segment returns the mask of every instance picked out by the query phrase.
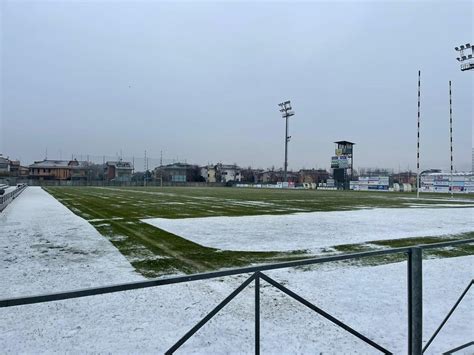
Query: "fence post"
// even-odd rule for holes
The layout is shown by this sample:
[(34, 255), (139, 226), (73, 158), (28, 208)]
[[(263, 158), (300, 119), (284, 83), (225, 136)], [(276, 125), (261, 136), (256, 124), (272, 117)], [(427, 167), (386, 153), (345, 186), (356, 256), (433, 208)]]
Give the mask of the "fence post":
[(255, 286), (255, 354), (258, 355), (260, 354), (260, 273), (256, 271)]
[(422, 249), (418, 247), (413, 247), (408, 253), (408, 331), (408, 354), (413, 355), (422, 355), (422, 294)]

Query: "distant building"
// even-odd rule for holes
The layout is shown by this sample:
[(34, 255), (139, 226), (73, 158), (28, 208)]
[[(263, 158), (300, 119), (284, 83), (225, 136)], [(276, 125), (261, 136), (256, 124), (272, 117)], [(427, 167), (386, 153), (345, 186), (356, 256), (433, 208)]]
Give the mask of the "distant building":
[(416, 173), (409, 171), (405, 172), (401, 172), (392, 174), (391, 177), (394, 183), (403, 184), (409, 184), (413, 186), (416, 186)]
[(29, 177), (33, 179), (46, 180), (69, 180), (73, 178), (76, 179), (85, 179), (87, 178), (89, 162), (75, 160), (49, 160), (37, 161), (29, 166)]
[(329, 178), (329, 172), (323, 169), (301, 169), (298, 173), (299, 176), (298, 181), (300, 183), (315, 183), (317, 184), (322, 183), (326, 183), (328, 178)]
[(11, 160), (9, 161), (10, 167), (10, 176), (13, 177), (18, 177), (20, 174), (20, 161), (16, 160)]
[(216, 166), (214, 165), (209, 165), (201, 167), (201, 175), (207, 183), (214, 183), (217, 181), (216, 176)]
[(231, 165), (218, 163), (215, 168), (216, 170), (217, 181), (222, 183), (233, 182), (240, 182), (242, 177), (241, 174), (241, 168), (234, 164)]
[(0, 156), (0, 176), (9, 176), (10, 172), (10, 163), (9, 159), (4, 157), (1, 154)]
[(104, 174), (107, 181), (127, 182), (131, 181), (132, 174), (133, 168), (131, 162), (125, 162), (121, 160), (117, 161), (110, 161), (106, 162), (104, 169)]
[(183, 183), (186, 182), (205, 181), (205, 177), (202, 176), (203, 170), (196, 165), (189, 164), (185, 163), (174, 163), (168, 165), (160, 166), (154, 169), (154, 173), (155, 179), (161, 179), (168, 182), (179, 182)]

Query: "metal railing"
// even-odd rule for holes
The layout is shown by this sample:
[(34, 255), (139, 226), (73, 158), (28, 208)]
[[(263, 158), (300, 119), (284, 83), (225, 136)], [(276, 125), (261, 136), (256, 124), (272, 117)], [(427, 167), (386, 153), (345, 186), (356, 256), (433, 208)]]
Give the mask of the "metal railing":
[[(226, 276), (246, 274), (252, 275), (245, 281), (166, 351), (166, 354), (172, 354), (177, 350), (235, 297), (254, 281), (255, 287), (255, 353), (260, 354), (260, 281), (263, 280), (279, 290), (374, 348), (385, 354), (392, 354), (392, 352), (318, 307), (263, 273), (265, 271), (294, 267), (312, 265), (337, 261), (342, 261), (396, 254), (405, 254), (407, 258), (407, 268), (408, 290), (407, 298), (408, 308), (408, 354), (421, 355), (426, 351), (467, 293), (474, 282), (471, 278), (468, 286), (423, 349), (422, 333), (423, 323), (422, 314), (423, 310), (422, 299), (422, 250), (456, 246), (474, 243), (474, 238), (453, 241), (381, 250), (314, 258), (248, 267), (174, 277), (160, 278), (136, 282), (47, 294), (24, 297), (4, 299), (0, 300), (0, 308), (17, 306), (55, 301), (138, 289), (168, 285), (201, 280), (220, 278)], [(448, 351), (449, 354), (474, 344), (474, 341)]]
[(26, 184), (22, 184), (22, 185), (18, 187), (14, 190), (7, 193), (3, 195), (0, 195), (0, 212), (4, 209), (5, 209), (7, 205), (21, 193), (27, 186)]

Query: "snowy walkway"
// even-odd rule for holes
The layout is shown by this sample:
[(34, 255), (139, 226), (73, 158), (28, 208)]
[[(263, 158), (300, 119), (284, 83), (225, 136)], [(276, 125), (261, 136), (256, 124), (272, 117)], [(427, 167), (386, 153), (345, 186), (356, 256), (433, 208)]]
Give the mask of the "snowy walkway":
[(1, 268), (0, 297), (13, 296), (27, 292), (32, 293), (56, 291), (73, 288), (89, 287), (95, 285), (101, 285), (106, 280), (110, 282), (123, 282), (142, 279), (129, 263), (107, 239), (99, 234), (87, 221), (77, 216), (45, 191), (38, 187), (29, 187), (0, 214), (0, 258)]
[(383, 208), (346, 211), (301, 213), (285, 215), (270, 215), (231, 217), (215, 217), (176, 219), (155, 218), (142, 221), (205, 246), (229, 250), (254, 251), (284, 251), (308, 249), (313, 252), (318, 252), (320, 248), (344, 244), (358, 243), (377, 240), (456, 234), (474, 231), (474, 208), (456, 208)]

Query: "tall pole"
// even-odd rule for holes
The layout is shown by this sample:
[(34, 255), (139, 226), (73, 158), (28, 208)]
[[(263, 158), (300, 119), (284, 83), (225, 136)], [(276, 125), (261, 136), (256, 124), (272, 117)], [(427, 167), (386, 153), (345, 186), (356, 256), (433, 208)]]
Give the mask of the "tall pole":
[(420, 108), (420, 92), (421, 84), (420, 86), (421, 78), (421, 73), (419, 69), (418, 74), (418, 101), (417, 122), (417, 198), (419, 198), (420, 182), (419, 170), (420, 166), (419, 162), (420, 160)]
[(145, 149), (144, 156), (144, 171), (145, 169), (144, 176), (144, 186), (146, 186), (146, 182), (147, 168), (147, 153)]
[(160, 151), (160, 187), (163, 187), (163, 172), (162, 168), (163, 164), (163, 153), (161, 149)]
[(286, 182), (288, 181), (287, 177), (288, 159), (288, 116), (286, 116), (286, 121), (285, 140), (285, 152), (284, 171), (284, 182)]
[(291, 137), (288, 134), (289, 125), (288, 118), (294, 115), (294, 111), (291, 111), (292, 109), (290, 101), (286, 101), (279, 104), (280, 108), (280, 112), (282, 113), (282, 117), (285, 118), (285, 151), (284, 172), (284, 179), (283, 177), (284, 182), (288, 182), (287, 174), (288, 166), (288, 141), (289, 143)]
[(450, 110), (449, 108), (450, 118), (450, 182), (451, 198), (453, 198), (453, 140), (452, 119), (452, 98), (451, 81), (449, 81), (449, 104)]

